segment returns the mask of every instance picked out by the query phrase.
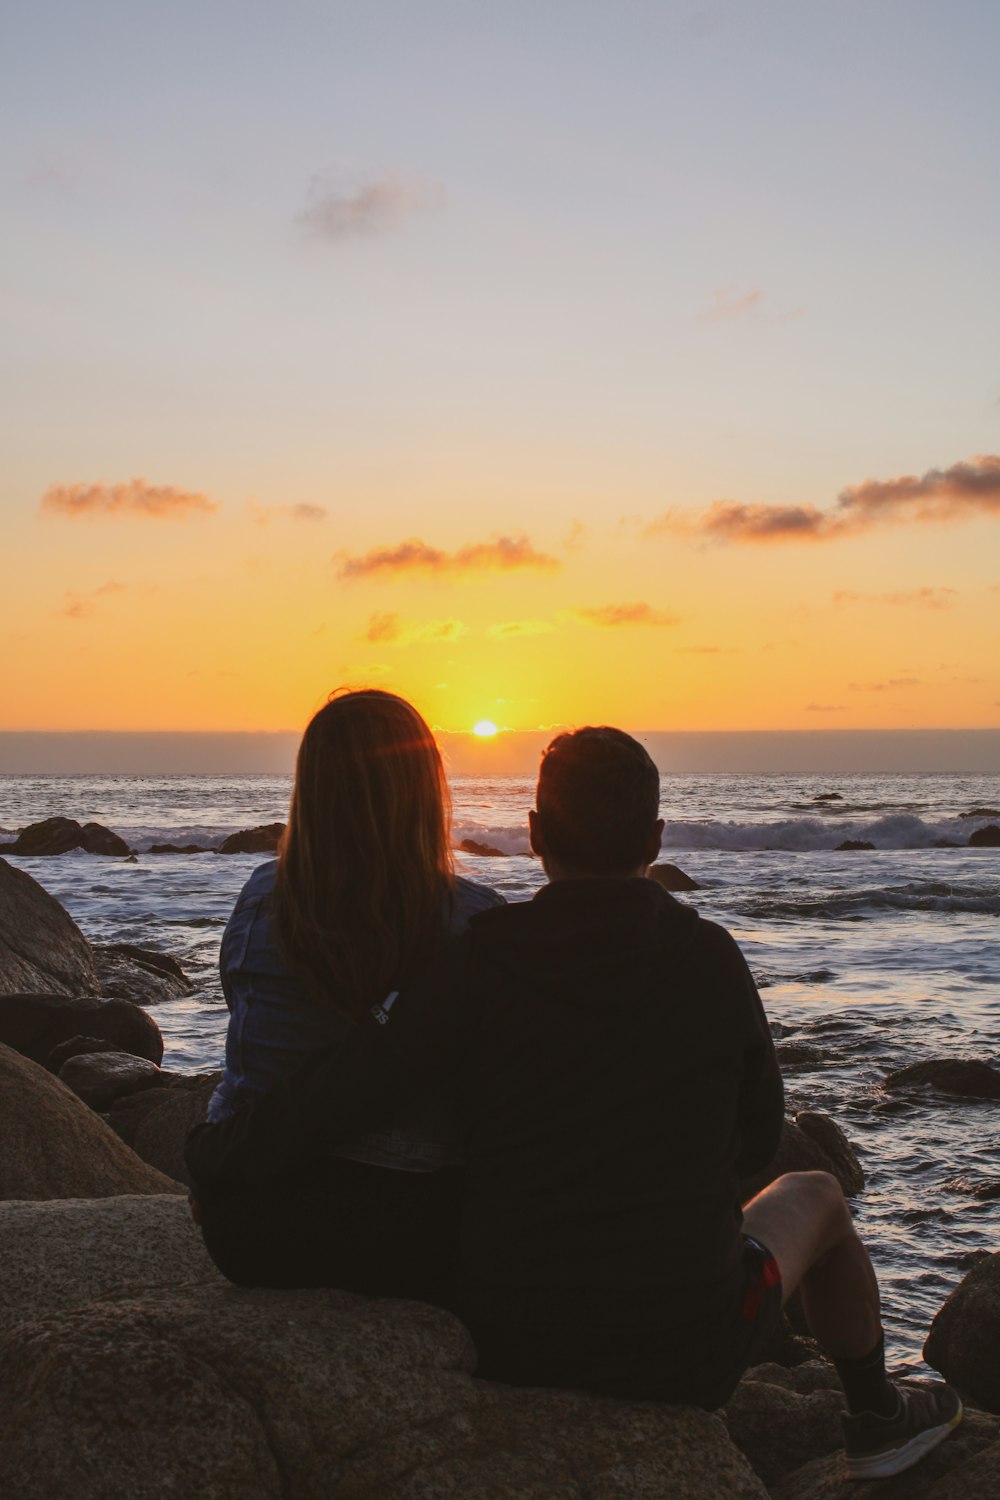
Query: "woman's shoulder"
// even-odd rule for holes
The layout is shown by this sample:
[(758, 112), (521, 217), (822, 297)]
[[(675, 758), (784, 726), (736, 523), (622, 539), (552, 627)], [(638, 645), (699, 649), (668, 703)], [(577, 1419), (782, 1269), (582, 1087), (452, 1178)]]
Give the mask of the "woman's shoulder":
[(467, 929), (470, 918), (480, 912), (506, 904), (504, 896), (498, 891), (484, 884), (470, 880), (466, 877), (460, 876), (455, 878), (451, 917), (449, 928), (454, 935)]
[(278, 865), (277, 859), (267, 861), (256, 867), (243, 886), (237, 901), (237, 906), (254, 904), (268, 899), (273, 892)]

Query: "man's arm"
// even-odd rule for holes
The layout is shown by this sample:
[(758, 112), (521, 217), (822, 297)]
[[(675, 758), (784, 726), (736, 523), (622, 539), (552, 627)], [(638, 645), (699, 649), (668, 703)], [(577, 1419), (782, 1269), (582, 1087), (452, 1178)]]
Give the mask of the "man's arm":
[(198, 1126), (188, 1139), (184, 1156), (198, 1197), (229, 1187), (260, 1185), (335, 1154), (338, 1146), (404, 1110), (411, 1100), (446, 1086), (458, 1062), (466, 943), (459, 941), (432, 974), (399, 994), (381, 1025), (374, 1014), (351, 1028), (340, 1041), (312, 1055), (296, 1072), (222, 1122)]
[(738, 1175), (745, 1176), (763, 1168), (772, 1160), (778, 1148), (784, 1115), (784, 1096), (782, 1080), (769, 1027), (757, 989), (745, 959), (734, 940), (733, 945), (747, 1026), (744, 1075), (741, 1083), (738, 1108), (741, 1143), (736, 1168)]

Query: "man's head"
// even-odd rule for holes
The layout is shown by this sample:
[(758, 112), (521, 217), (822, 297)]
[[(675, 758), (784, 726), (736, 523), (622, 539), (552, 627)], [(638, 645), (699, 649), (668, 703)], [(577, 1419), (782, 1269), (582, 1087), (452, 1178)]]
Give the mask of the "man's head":
[(634, 738), (617, 729), (601, 725), (559, 735), (542, 754), (536, 797), (536, 810), (530, 814), (532, 847), (542, 858), (550, 878), (619, 877), (639, 874), (657, 858), (663, 823), (658, 819), (659, 773), (647, 752)]

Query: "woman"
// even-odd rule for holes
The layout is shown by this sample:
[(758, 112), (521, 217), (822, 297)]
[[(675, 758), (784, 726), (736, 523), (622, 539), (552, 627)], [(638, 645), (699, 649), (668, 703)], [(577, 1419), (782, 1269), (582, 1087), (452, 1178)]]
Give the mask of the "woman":
[[(276, 860), (258, 867), (243, 889), (223, 937), (220, 968), (230, 1017), (223, 1077), (209, 1104), (209, 1126), (227, 1121), (241, 1106), (292, 1074), (312, 1053), (330, 1047), (408, 984), (427, 976), (474, 913), (503, 902), (496, 892), (453, 874), (448, 792), (438, 748), (426, 723), (411, 705), (389, 692), (366, 690), (336, 694), (308, 725), (300, 748), (287, 828)], [(431, 1099), (327, 1156), (251, 1189), (244, 1182), (216, 1182), (208, 1195), (198, 1185), (198, 1157), (211, 1147), (212, 1129), (193, 1138), (189, 1152), (207, 1248), (227, 1277), (243, 1284), (282, 1286), (335, 1285), (361, 1291), (447, 1302), (455, 1252), (459, 1163), (448, 1113)]]

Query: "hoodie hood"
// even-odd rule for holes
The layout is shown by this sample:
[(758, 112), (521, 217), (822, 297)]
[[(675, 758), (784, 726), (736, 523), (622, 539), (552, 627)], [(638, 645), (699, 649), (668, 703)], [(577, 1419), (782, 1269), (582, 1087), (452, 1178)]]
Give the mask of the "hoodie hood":
[(493, 963), (536, 988), (577, 1001), (599, 1003), (611, 991), (620, 994), (629, 975), (647, 972), (651, 964), (662, 966), (665, 944), (676, 960), (696, 942), (702, 924), (695, 909), (681, 904), (650, 879), (566, 879), (544, 886), (530, 902), (514, 903), (476, 915), (471, 922), (473, 944)]

